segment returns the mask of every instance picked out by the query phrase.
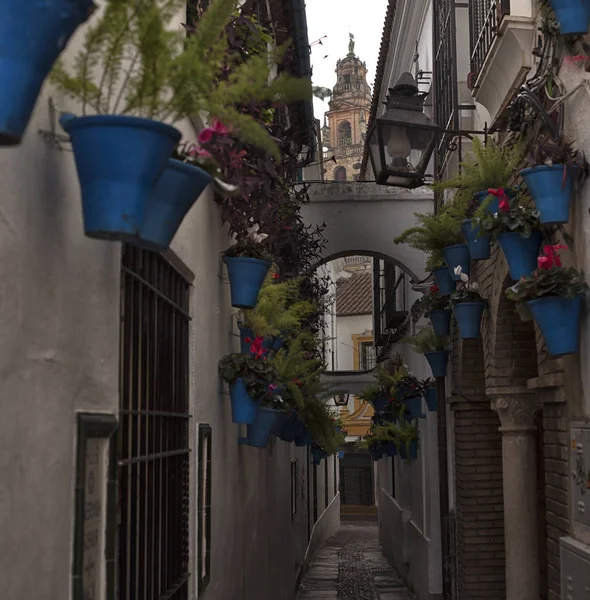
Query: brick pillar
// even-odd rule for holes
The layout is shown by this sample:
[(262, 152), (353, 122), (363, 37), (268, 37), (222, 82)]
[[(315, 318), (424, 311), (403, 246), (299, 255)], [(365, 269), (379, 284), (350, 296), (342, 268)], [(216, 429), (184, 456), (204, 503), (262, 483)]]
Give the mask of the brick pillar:
[(506, 600), (540, 600), (540, 584), (538, 550), (536, 445), (535, 436), (534, 413), (536, 404), (534, 396), (527, 388), (505, 388), (496, 390), (489, 390), (488, 394), (492, 399), (492, 408), (498, 412), (501, 421), (502, 447), (504, 513), (506, 564)]

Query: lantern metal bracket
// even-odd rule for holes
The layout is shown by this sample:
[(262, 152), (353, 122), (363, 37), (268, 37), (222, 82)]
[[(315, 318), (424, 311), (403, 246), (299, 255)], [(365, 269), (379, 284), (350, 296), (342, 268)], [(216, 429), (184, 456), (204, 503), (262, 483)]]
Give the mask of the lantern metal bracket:
[(39, 129), (38, 133), (44, 140), (46, 142), (59, 151), (63, 151), (72, 152), (70, 137), (67, 134), (58, 132), (57, 129), (60, 111), (56, 103), (54, 102), (52, 97), (48, 97), (48, 102), (49, 130)]

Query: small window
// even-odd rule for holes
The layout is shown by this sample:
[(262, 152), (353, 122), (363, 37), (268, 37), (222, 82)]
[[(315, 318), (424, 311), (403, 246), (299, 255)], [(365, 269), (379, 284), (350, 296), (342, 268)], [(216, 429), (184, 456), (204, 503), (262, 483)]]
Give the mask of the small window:
[(348, 146), (352, 144), (352, 132), (351, 125), (349, 121), (341, 121), (338, 125), (337, 129), (338, 135), (338, 146)]
[(291, 519), (293, 520), (295, 515), (297, 512), (297, 461), (292, 459), (291, 464)]
[(370, 342), (361, 342), (359, 345), (359, 351), (360, 355), (359, 360), (360, 366), (360, 370), (367, 370), (375, 368), (376, 364), (376, 353), (374, 344), (371, 340)]
[(343, 76), (344, 82), (346, 84), (350, 84), (351, 80), (351, 78), (350, 74), (348, 74)]
[(211, 450), (212, 446), (211, 427), (206, 424), (200, 424), (199, 429), (198, 462), (198, 563), (197, 571), (198, 581), (198, 592), (201, 593), (207, 586), (210, 580), (211, 523)]
[(347, 173), (345, 167), (337, 167), (334, 172), (334, 177), (335, 181), (343, 182), (347, 180)]

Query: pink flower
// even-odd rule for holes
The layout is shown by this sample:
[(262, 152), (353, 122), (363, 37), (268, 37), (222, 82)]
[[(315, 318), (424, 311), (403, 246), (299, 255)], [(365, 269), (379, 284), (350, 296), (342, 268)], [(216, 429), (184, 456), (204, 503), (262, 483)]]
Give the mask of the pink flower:
[(268, 390), (270, 393), (274, 393), (277, 389), (277, 385), (273, 384), (269, 384), (268, 389)]
[(208, 158), (212, 158), (212, 156), (210, 152), (196, 145), (193, 145), (189, 151), (189, 155), (193, 157)]
[(219, 135), (224, 136), (229, 134), (230, 130), (218, 120), (214, 118), (213, 123), (213, 128), (216, 134)]
[(499, 203), (499, 209), (503, 212), (510, 212), (511, 207), (510, 206), (508, 199), (504, 196), (500, 202)]
[(200, 131), (197, 138), (200, 144), (207, 144), (212, 141), (213, 137), (216, 133), (215, 129), (211, 128), (212, 127), (207, 127)]

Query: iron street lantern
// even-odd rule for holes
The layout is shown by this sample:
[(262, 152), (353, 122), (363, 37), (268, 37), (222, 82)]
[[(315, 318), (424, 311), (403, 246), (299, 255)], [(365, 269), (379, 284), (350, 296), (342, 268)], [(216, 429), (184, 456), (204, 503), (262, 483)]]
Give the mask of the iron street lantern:
[(334, 399), (336, 407), (337, 406), (347, 406), (349, 400), (349, 396), (351, 396), (347, 393), (341, 393), (336, 397)]
[(369, 151), (376, 182), (383, 185), (413, 188), (422, 185), (427, 166), (435, 146), (438, 129), (437, 124), (423, 112), (425, 94), (420, 92), (411, 74), (406, 72), (402, 74), (394, 87), (389, 89), (389, 94), (386, 100), (387, 111), (375, 120), (368, 135)]

